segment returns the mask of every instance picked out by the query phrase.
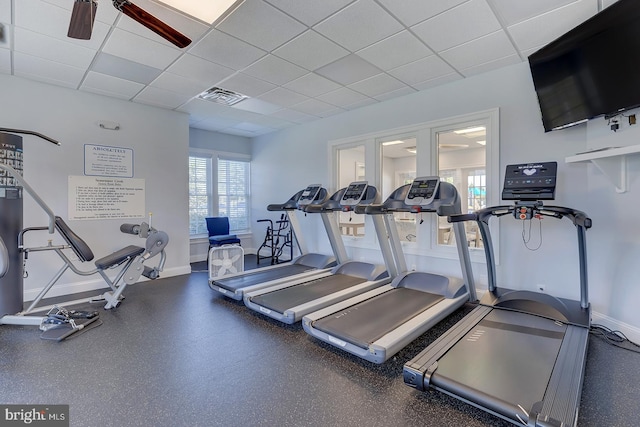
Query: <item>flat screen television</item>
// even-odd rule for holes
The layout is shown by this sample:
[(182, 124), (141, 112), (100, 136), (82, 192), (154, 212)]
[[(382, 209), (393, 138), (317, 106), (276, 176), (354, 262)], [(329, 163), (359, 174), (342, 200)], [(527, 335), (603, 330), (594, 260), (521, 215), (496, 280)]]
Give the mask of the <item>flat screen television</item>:
[(584, 122), (595, 117), (613, 115), (640, 106), (640, 0), (620, 0), (528, 57), (529, 64), (541, 111), (545, 132), (564, 128)]

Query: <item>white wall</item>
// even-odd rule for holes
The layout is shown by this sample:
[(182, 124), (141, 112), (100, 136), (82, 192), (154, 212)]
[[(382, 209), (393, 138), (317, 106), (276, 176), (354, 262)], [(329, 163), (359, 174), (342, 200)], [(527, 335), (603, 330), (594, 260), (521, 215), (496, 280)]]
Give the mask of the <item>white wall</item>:
[[(144, 179), (146, 191), (145, 210), (153, 213), (153, 227), (168, 232), (170, 241), (166, 249), (167, 259), (163, 277), (189, 273), (188, 204), (188, 171), (187, 164), (189, 135), (188, 116), (184, 114), (29, 81), (16, 77), (0, 75), (1, 100), (0, 107), (0, 126), (37, 131), (60, 141), (59, 147), (33, 136), (23, 136), (25, 179), (57, 215), (62, 217), (76, 233), (86, 241), (98, 259), (131, 244), (144, 246), (144, 239), (119, 232), (120, 223), (140, 223), (143, 219), (68, 221), (68, 177), (84, 175), (84, 143), (131, 148), (134, 153), (134, 178)], [(24, 282), (26, 299), (32, 299), (61, 266), (61, 260), (52, 252), (31, 253), (26, 265), (29, 276)], [(88, 277), (66, 272), (50, 295), (86, 290), (105, 286), (104, 281), (97, 275)], [(47, 217), (29, 196), (24, 196), (24, 227), (47, 226)], [(51, 236), (47, 232), (27, 234), (26, 246), (43, 246)], [(120, 131), (103, 130), (98, 125), (98, 121), (119, 122)], [(78, 268), (91, 270), (93, 263), (83, 263)], [(60, 243), (62, 239), (54, 238), (54, 243)]]
[[(346, 138), (496, 108), (500, 108), (500, 184), (507, 164), (534, 161), (558, 161), (558, 181), (555, 205), (567, 206), (586, 211), (593, 220), (594, 228), (588, 232), (588, 246), (591, 299), (595, 320), (612, 323), (640, 339), (640, 311), (635, 307), (640, 298), (640, 288), (637, 284), (637, 268), (640, 252), (634, 214), (640, 189), (638, 156), (630, 160), (631, 190), (624, 194), (616, 194), (612, 185), (593, 167), (585, 164), (566, 164), (564, 158), (595, 146), (617, 146), (637, 143), (640, 127), (623, 129), (617, 133), (609, 131), (604, 119), (593, 120), (590, 124), (544, 134), (535, 93), (527, 64), (523, 63), (469, 78), (431, 89), (256, 138), (252, 152), (254, 174), (270, 178), (253, 183), (253, 210), (259, 210), (275, 198), (287, 196), (310, 182), (331, 183), (331, 165), (327, 141)], [(537, 284), (545, 284), (548, 293), (578, 299), (578, 274), (575, 230), (569, 221), (543, 220), (543, 248), (536, 252), (525, 248), (521, 239), (522, 223), (504, 218), (500, 223), (500, 264), (497, 270), (499, 284), (512, 288), (535, 289)], [(460, 275), (458, 263), (421, 256), (410, 256), (409, 264), (417, 263), (418, 268), (432, 262), (431, 271)], [(312, 250), (328, 252), (323, 229), (317, 225), (307, 229), (316, 243)], [(480, 288), (486, 287), (486, 272), (484, 264), (474, 264), (474, 271)], [(354, 258), (371, 255), (366, 250), (350, 247), (349, 251)], [(434, 171), (417, 171), (421, 174)]]

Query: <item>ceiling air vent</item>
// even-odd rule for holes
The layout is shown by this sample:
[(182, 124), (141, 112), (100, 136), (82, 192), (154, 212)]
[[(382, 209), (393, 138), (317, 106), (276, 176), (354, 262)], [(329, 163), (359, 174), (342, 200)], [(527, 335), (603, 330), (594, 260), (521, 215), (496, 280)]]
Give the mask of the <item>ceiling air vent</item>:
[(217, 87), (213, 87), (198, 95), (198, 99), (199, 98), (210, 101), (220, 104), (230, 106), (235, 104), (249, 97), (242, 94), (225, 89)]

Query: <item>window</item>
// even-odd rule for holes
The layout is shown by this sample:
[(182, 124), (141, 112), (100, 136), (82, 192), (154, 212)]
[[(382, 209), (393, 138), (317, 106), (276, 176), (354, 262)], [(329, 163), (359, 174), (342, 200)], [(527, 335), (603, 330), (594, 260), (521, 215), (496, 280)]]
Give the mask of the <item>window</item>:
[(249, 180), (250, 174), (249, 162), (245, 161), (218, 159), (218, 216), (226, 216), (229, 218), (231, 231), (241, 231), (250, 229), (249, 206), (248, 204), (250, 184)]
[[(354, 146), (344, 147), (337, 150), (337, 160), (338, 166), (337, 171), (338, 189), (345, 188), (351, 183), (357, 181), (365, 181), (366, 172), (365, 161), (365, 145), (356, 145)], [(359, 237), (365, 234), (365, 218), (363, 214), (357, 214), (353, 212), (338, 212), (338, 218), (339, 226), (342, 235)]]
[[(230, 231), (236, 233), (250, 230), (250, 161), (242, 159), (219, 157), (216, 153), (210, 152), (202, 153), (192, 153), (189, 158), (189, 227), (191, 236), (207, 234), (205, 218), (211, 216), (228, 216), (230, 223)], [(213, 178), (217, 176), (217, 186)]]

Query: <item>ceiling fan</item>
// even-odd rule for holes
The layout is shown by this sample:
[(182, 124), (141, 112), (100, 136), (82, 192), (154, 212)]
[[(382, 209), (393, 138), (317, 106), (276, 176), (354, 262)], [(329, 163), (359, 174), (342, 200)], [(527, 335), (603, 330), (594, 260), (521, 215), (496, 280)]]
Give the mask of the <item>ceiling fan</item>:
[[(121, 12), (133, 19), (180, 48), (188, 46), (191, 42), (189, 38), (131, 2), (127, 0), (112, 0), (113, 6)], [(98, 4), (97, 0), (75, 0), (72, 12), (68, 33), (68, 37), (78, 39), (89, 40), (91, 36), (93, 25)]]

